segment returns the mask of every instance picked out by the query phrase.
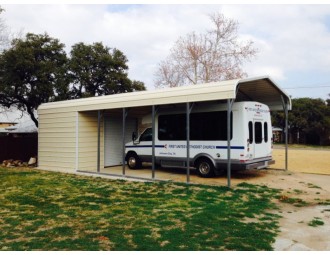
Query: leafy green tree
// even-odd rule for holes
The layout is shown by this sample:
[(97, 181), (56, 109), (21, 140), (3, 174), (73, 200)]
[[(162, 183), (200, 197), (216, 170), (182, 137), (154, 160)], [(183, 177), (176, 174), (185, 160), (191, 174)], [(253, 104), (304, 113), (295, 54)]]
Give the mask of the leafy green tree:
[(73, 86), (71, 90), (71, 98), (78, 98), (113, 94), (129, 92), (140, 90), (145, 90), (145, 87), (143, 83), (138, 81), (131, 81), (128, 77), (128, 68), (126, 56), (120, 51), (116, 49), (111, 49), (105, 46), (100, 41), (91, 45), (87, 45), (83, 43), (80, 43), (73, 45), (70, 55), (69, 67), (69, 71), (73, 81)]
[[(325, 101), (321, 99), (305, 98), (298, 98), (292, 100), (292, 111), (289, 112), (289, 133), (291, 137), (292, 142), (299, 142), (311, 144), (315, 144), (326, 145), (330, 143), (329, 137), (330, 135), (330, 108)], [(278, 126), (284, 127), (284, 114), (275, 112), (276, 113), (272, 113), (273, 125)], [(329, 99), (326, 101), (329, 102)]]
[(36, 115), (36, 110), (40, 104), (48, 102), (78, 98), (114, 94), (141, 90), (145, 90), (144, 82), (130, 80), (127, 73), (128, 69), (126, 56), (120, 51), (116, 49), (112, 50), (101, 43), (95, 43), (92, 45), (87, 45), (80, 43), (73, 46), (71, 52), (71, 57), (69, 60), (64, 49), (64, 44), (60, 43), (58, 39), (51, 38), (47, 33), (39, 35), (28, 33), (24, 39), (17, 39), (13, 40), (12, 45), (9, 49), (3, 51), (0, 57), (0, 105), (8, 108), (15, 105), (19, 110), (27, 111), (34, 123), (38, 126), (38, 121)]
[(3, 51), (0, 57), (0, 105), (7, 107), (15, 106), (19, 109), (27, 112), (38, 127), (38, 121), (36, 115), (36, 110), (40, 104), (53, 101), (60, 100), (67, 98), (69, 81), (66, 76), (67, 64), (67, 57), (64, 48), (64, 44), (60, 43), (59, 40), (52, 38), (47, 34), (36, 34), (28, 33), (25, 38), (13, 40), (10, 48)]

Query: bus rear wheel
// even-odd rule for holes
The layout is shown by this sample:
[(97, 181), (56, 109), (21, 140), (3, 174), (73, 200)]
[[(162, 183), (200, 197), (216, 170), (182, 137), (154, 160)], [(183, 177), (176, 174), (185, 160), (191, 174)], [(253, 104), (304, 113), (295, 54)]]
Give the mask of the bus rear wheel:
[(206, 158), (202, 158), (197, 161), (196, 168), (198, 172), (198, 174), (202, 177), (207, 177), (205, 178), (212, 177), (215, 175), (215, 168), (213, 164), (210, 160)]

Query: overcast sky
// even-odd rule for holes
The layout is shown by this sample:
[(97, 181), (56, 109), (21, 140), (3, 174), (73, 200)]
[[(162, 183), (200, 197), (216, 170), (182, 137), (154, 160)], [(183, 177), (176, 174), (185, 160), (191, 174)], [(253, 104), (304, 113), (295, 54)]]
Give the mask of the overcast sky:
[(207, 15), (217, 11), (222, 12), (226, 17), (236, 19), (240, 24), (239, 34), (242, 40), (251, 39), (259, 50), (257, 57), (244, 65), (244, 69), (250, 77), (268, 75), (293, 98), (302, 97), (320, 97), (325, 99), (330, 92), (330, 5), (198, 5), (194, 4), (174, 5), (118, 5), (110, 4), (106, 5), (96, 4), (81, 5), (19, 4), (2, 4), (5, 12), (1, 15), (12, 32), (23, 31), (23, 32), (42, 33), (46, 32), (52, 37), (58, 38), (61, 42), (65, 44), (68, 51), (72, 45), (78, 42), (92, 43), (102, 41), (106, 46), (118, 48), (125, 54), (129, 61), (129, 78), (144, 81), (149, 91), (154, 89), (153, 83), (154, 73), (159, 62), (167, 56), (171, 47), (179, 37), (193, 31), (197, 32), (204, 31), (210, 27), (210, 22)]

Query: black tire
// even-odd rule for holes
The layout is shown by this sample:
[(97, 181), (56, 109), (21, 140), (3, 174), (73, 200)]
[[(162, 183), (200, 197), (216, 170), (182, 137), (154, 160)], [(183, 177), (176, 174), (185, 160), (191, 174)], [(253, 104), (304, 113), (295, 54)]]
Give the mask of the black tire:
[(142, 167), (142, 163), (140, 159), (137, 155), (136, 153), (128, 153), (126, 157), (127, 165), (130, 169), (140, 169)]
[(213, 164), (210, 159), (206, 158), (201, 158), (203, 159), (199, 159), (196, 164), (196, 168), (198, 172), (198, 174), (202, 177), (207, 178), (216, 176), (215, 175), (215, 168)]

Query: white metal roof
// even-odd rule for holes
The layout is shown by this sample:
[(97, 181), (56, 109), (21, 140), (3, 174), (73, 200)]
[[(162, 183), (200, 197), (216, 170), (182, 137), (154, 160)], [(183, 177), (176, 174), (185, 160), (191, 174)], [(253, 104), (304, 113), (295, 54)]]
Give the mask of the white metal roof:
[(0, 109), (0, 123), (15, 124), (15, 125), (8, 127), (0, 128), (0, 133), (34, 133), (38, 131), (38, 130), (34, 123), (26, 112), (23, 112), (14, 107), (12, 107), (8, 109), (1, 108), (3, 109)]
[(146, 106), (171, 104), (191, 102), (197, 102), (218, 100), (233, 99), (236, 101), (255, 101), (266, 104), (273, 110), (283, 110), (283, 99), (291, 110), (291, 101), (289, 96), (267, 76), (261, 77), (230, 80), (203, 84), (186, 86), (148, 91), (144, 91), (125, 93), (120, 94), (88, 98), (55, 102), (43, 104), (38, 109), (38, 113), (49, 113), (62, 110), (67, 111), (73, 110), (76, 111), (85, 111), (124, 108)]

